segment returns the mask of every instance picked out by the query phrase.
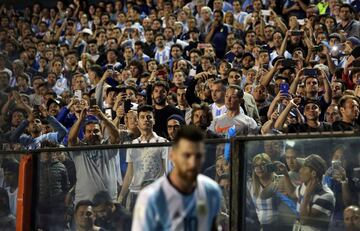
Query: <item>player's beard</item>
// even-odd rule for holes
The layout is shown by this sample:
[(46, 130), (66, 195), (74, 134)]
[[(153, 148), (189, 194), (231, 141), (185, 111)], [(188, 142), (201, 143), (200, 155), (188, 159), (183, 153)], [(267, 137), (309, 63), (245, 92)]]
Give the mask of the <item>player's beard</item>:
[(196, 181), (198, 173), (197, 171), (180, 171), (182, 170), (178, 171), (179, 177), (183, 179), (185, 181), (189, 183), (194, 183)]

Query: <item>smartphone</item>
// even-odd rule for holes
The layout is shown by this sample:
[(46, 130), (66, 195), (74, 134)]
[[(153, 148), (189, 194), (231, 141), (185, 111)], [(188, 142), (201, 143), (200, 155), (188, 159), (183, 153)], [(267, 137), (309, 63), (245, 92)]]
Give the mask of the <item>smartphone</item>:
[(124, 109), (125, 113), (129, 113), (128, 112), (131, 108), (132, 106), (131, 101), (132, 100), (128, 99), (126, 101), (125, 99), (124, 105)]
[(317, 69), (312, 69), (314, 68), (310, 69), (304, 69), (304, 75), (306, 76), (317, 77), (318, 74)]
[(270, 16), (270, 10), (261, 10), (261, 14), (264, 16)]
[(282, 60), (282, 66), (288, 68), (294, 68), (296, 65), (296, 61), (291, 59), (286, 59)]
[(355, 167), (357, 168), (353, 168), (353, 177), (360, 179), (360, 167)]
[(283, 93), (288, 94), (289, 88), (289, 84), (287, 83), (281, 83), (280, 86), (280, 92)]
[(322, 50), (322, 46), (313, 46), (311, 50), (314, 52), (321, 52)]
[(269, 68), (269, 64), (263, 64), (262, 66), (263, 68), (268, 70)]
[(303, 19), (299, 19), (297, 20), (298, 24), (302, 26), (303, 25), (305, 25), (305, 20)]
[(112, 118), (112, 110), (110, 107), (109, 109), (105, 109), (105, 114), (107, 117)]
[(292, 30), (291, 33), (292, 36), (302, 36), (303, 35), (303, 31), (297, 30)]
[(93, 106), (97, 105), (96, 100), (95, 98), (91, 98), (90, 101), (90, 108), (95, 107)]
[(268, 163), (270, 164), (266, 164), (265, 167), (266, 171), (269, 173), (271, 173), (277, 171), (278, 167), (277, 168), (277, 164), (273, 163)]
[(333, 161), (332, 162), (332, 168), (335, 169), (339, 169), (340, 168), (342, 163), (341, 162), (340, 160), (335, 160)]
[(74, 96), (80, 100), (82, 99), (82, 91), (80, 90), (75, 90), (74, 95)]

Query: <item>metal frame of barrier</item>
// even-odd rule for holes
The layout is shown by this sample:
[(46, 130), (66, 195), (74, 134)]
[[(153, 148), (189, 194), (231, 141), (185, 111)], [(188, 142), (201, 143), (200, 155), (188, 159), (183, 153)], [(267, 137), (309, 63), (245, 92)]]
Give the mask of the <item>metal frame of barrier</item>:
[(246, 162), (245, 150), (246, 142), (253, 141), (280, 140), (291, 140), (298, 139), (296, 140), (307, 139), (346, 138), (352, 138), (356, 137), (360, 138), (360, 134), (357, 134), (353, 132), (328, 132), (324, 133), (309, 133), (287, 134), (276, 135), (266, 136), (242, 136), (236, 137), (231, 139), (232, 153), (230, 160), (231, 174), (231, 185), (230, 208), (231, 212), (230, 219), (230, 230), (237, 230), (246, 231), (244, 222), (246, 210), (246, 191), (242, 190), (246, 187), (245, 161)]

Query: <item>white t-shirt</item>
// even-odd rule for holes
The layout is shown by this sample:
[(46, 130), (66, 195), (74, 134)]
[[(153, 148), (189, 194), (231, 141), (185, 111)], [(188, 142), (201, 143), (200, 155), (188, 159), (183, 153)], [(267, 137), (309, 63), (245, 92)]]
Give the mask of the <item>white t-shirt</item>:
[(235, 126), (237, 136), (238, 135), (258, 134), (259, 128), (255, 120), (252, 118), (244, 114), (239, 113), (241, 114), (236, 115), (235, 117), (231, 118), (226, 114), (223, 115), (215, 119), (215, 132), (220, 135), (226, 135), (228, 131), (231, 127)]
[[(139, 192), (142, 188), (143, 183), (146, 181), (155, 180), (159, 178), (164, 175), (165, 171), (164, 166), (168, 158), (168, 147), (146, 147), (144, 148), (131, 148), (127, 150), (126, 159), (127, 162), (131, 162), (133, 165), (133, 178), (129, 187), (130, 192)], [(163, 143), (168, 141), (164, 138), (159, 136), (153, 131), (153, 136), (148, 142), (141, 140), (141, 137), (133, 140), (130, 144), (149, 143)]]

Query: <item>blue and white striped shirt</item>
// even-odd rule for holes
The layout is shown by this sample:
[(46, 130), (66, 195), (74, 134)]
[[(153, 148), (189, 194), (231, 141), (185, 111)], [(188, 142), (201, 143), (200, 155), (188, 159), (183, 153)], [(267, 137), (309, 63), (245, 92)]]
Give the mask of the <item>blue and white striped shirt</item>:
[(196, 188), (193, 193), (186, 195), (182, 194), (175, 188), (172, 185), (165, 175), (152, 184), (143, 189), (138, 196), (135, 207), (132, 228), (133, 231), (138, 230), (147, 231), (154, 230), (159, 231), (164, 230), (182, 230), (187, 231), (204, 230), (211, 230), (213, 222), (220, 209), (221, 197), (221, 191), (218, 185), (211, 179), (203, 175), (198, 175)]

